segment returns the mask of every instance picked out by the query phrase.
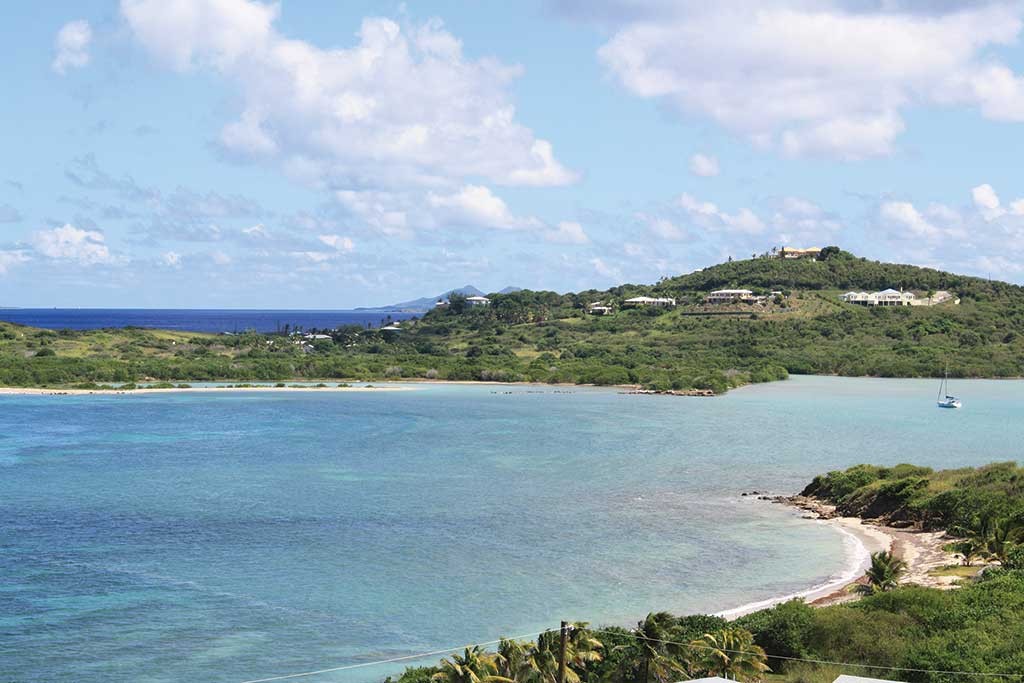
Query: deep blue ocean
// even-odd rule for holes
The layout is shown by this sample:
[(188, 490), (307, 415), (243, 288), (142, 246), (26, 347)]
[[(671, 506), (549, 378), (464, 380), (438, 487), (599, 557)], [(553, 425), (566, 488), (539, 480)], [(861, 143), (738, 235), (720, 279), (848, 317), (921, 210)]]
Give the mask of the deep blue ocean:
[(252, 329), (261, 332), (274, 332), (288, 325), (292, 327), (327, 329), (349, 324), (379, 326), (384, 319), (403, 320), (413, 317), (413, 313), (393, 311), (325, 310), (191, 309), (25, 309), (0, 309), (0, 320), (47, 329), (83, 329), (120, 328), (129, 326), (212, 333), (240, 332)]
[[(1024, 439), (1024, 381), (955, 382), (965, 408), (948, 412), (935, 408), (935, 382), (801, 377), (785, 382), (747, 387), (713, 399), (623, 395), (612, 390), (486, 385), (419, 385), (404, 391), (262, 393), (209, 390), (186, 393), (76, 396), (0, 395), (0, 681), (148, 682), (201, 681), (232, 683), (366, 662), (541, 630), (566, 619), (629, 625), (653, 610), (718, 611), (828, 582), (850, 562), (836, 530), (740, 492), (793, 493), (817, 473), (862, 462), (963, 466), (1017, 458)], [(308, 677), (309, 681), (379, 681), (403, 667), (388, 665)]]

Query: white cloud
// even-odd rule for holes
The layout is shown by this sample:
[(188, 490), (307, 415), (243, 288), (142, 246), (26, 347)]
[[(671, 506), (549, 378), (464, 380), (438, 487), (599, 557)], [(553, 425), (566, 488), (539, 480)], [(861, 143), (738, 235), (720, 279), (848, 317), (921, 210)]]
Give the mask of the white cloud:
[(652, 215), (644, 213), (638, 213), (636, 218), (647, 225), (650, 232), (656, 237), (663, 240), (675, 241), (679, 241), (687, 237), (686, 232), (671, 220), (662, 216)]
[(52, 259), (75, 261), (84, 265), (91, 265), (112, 263), (113, 259), (105, 242), (104, 235), (98, 231), (83, 230), (66, 223), (63, 227), (39, 231), (32, 236), (32, 245), (39, 254)]
[(622, 277), (622, 271), (617, 267), (611, 266), (602, 259), (598, 257), (590, 259), (590, 263), (596, 273), (601, 276), (621, 283)]
[(580, 245), (587, 244), (591, 241), (579, 222), (563, 221), (558, 223), (555, 229), (547, 231), (544, 236), (545, 240), (549, 242), (565, 244), (573, 244)]
[(318, 240), (338, 252), (348, 253), (354, 251), (354, 243), (351, 238), (334, 234), (328, 234), (326, 235), (319, 235)]
[(275, 27), (280, 6), (244, 0), (121, 0), (121, 12), (136, 40), (153, 56), (179, 70), (212, 70), (238, 91), (242, 105), (238, 120), (223, 129), (220, 142), (230, 152), (248, 157), (273, 158), (306, 178), (335, 188), (459, 186), (472, 177), (509, 185), (565, 185), (577, 178), (554, 157), (551, 145), (516, 120), (508, 84), (523, 71), (490, 58), (471, 59), (464, 56), (461, 43), (437, 20), (406, 26), (385, 18), (364, 18), (354, 46), (328, 49), (283, 36)]
[(451, 195), (427, 194), (427, 200), (430, 207), (442, 210), (442, 216), (448, 220), (466, 225), (491, 228), (510, 229), (539, 228), (543, 225), (538, 219), (530, 217), (520, 217), (513, 215), (506, 203), (499, 197), (493, 194), (489, 188), (479, 185), (467, 185)]
[(597, 51), (600, 60), (627, 90), (641, 97), (662, 99), (684, 116), (705, 116), (761, 145), (792, 155), (824, 155), (851, 160), (890, 154), (905, 125), (902, 112), (917, 106), (971, 106), (990, 119), (1024, 122), (1024, 79), (998, 60), (991, 49), (1016, 42), (1022, 27), (1022, 4), (1015, 2), (867, 3), (838, 0), (768, 0), (754, 4), (641, 1), (582, 4), (577, 11), (587, 18), (603, 19), (615, 34)]
[(934, 239), (940, 236), (942, 231), (925, 218), (912, 203), (904, 201), (887, 201), (880, 206), (879, 215), (883, 222), (893, 227), (906, 229), (914, 236)]
[(0, 275), (6, 275), (11, 267), (25, 262), (31, 259), (23, 250), (0, 250)]
[(822, 245), (833, 242), (843, 227), (838, 219), (813, 202), (799, 197), (787, 196), (778, 201), (775, 211), (771, 218), (771, 225), (777, 232), (777, 241), (782, 245)]
[(169, 251), (161, 254), (161, 262), (166, 266), (173, 268), (180, 268), (182, 258), (180, 254), (173, 251)]
[(697, 153), (691, 156), (689, 166), (690, 172), (696, 176), (705, 177), (711, 177), (719, 175), (720, 170), (717, 158), (701, 153)]
[(55, 41), (56, 54), (51, 65), (52, 70), (63, 76), (70, 68), (81, 68), (87, 65), (90, 60), (89, 48), (92, 38), (92, 31), (89, 23), (84, 20), (77, 20), (66, 23), (58, 32)]
[(740, 208), (734, 215), (722, 211), (713, 203), (699, 201), (687, 193), (683, 193), (678, 200), (678, 205), (683, 208), (698, 225), (707, 229), (723, 229), (727, 231), (743, 233), (754, 235), (764, 232), (766, 226), (761, 219), (748, 208)]
[(1000, 210), (1000, 201), (994, 189), (988, 184), (983, 184), (972, 189), (972, 197), (976, 206), (986, 211), (992, 212)]

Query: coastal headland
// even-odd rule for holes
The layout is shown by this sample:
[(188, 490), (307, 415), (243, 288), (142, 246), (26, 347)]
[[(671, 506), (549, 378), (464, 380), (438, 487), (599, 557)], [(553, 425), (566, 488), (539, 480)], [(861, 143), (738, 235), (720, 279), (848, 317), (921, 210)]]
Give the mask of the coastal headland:
[[(345, 325), (328, 329), (297, 329), (286, 324), (276, 333), (247, 332), (216, 334), (125, 327), (94, 330), (47, 330), (0, 322), (0, 386), (73, 389), (144, 382), (284, 382), (299, 381), (366, 382), (435, 380), (616, 386), (651, 393), (697, 396), (717, 395), (747, 384), (780, 380), (794, 374), (882, 377), (937, 377), (947, 372), (951, 378), (1007, 378), (1024, 376), (1024, 319), (1013, 313), (1024, 305), (1024, 290), (1020, 286), (913, 266), (873, 262), (829, 246), (814, 258), (786, 259), (770, 254), (725, 263), (646, 285), (625, 284), (606, 290), (569, 293), (523, 290), (467, 299), (454, 295), (419, 318), (373, 326)], [(862, 305), (848, 293), (879, 289), (898, 293), (889, 305)]]

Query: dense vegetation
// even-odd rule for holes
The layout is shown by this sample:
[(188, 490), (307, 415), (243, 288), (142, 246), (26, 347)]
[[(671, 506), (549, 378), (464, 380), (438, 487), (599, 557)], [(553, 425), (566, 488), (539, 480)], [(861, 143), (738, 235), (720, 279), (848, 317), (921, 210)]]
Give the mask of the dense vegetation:
[[(695, 676), (718, 675), (741, 681), (777, 680), (804, 683), (831, 683), (840, 673), (925, 683), (949, 683), (973, 678), (952, 672), (1022, 674), (1024, 663), (1024, 469), (1013, 463), (998, 463), (983, 467), (941, 471), (909, 465), (882, 467), (862, 465), (816, 477), (803, 493), (837, 503), (846, 514), (893, 517), (946, 528), (963, 539), (955, 544), (966, 562), (986, 555), (990, 565), (955, 591), (897, 584), (903, 563), (886, 552), (873, 555), (861, 601), (816, 609), (797, 599), (729, 621), (719, 617), (700, 615), (677, 617), (663, 612), (651, 614), (631, 630), (619, 627), (588, 628), (582, 623), (571, 639), (568, 658), (571, 683), (667, 683)], [(433, 666), (409, 668), (397, 683), (463, 683), (467, 656), (472, 654), (478, 682), (555, 683), (557, 633), (546, 633), (535, 643), (503, 642), (495, 654), (476, 650)], [(979, 543), (973, 552), (963, 545)]]
[(1003, 565), (1024, 569), (1024, 469), (1012, 461), (980, 467), (938, 471), (906, 464), (889, 467), (862, 465), (816, 477), (801, 494), (835, 503), (840, 514), (865, 518), (882, 518), (890, 522), (912, 523), (927, 528), (942, 528), (961, 538), (954, 546), (968, 564), (977, 558), (995, 558)]
[[(761, 257), (730, 262), (649, 285), (625, 285), (608, 290), (563, 294), (527, 290), (491, 296), (492, 305), (471, 307), (460, 297), (393, 332), (349, 327), (322, 331), (331, 339), (306, 341), (292, 335), (197, 335), (148, 330), (46, 331), (0, 323), (0, 384), (19, 386), (67, 386), (91, 382), (239, 380), (333, 379), (370, 380), (412, 378), (642, 385), (656, 389), (709, 389), (720, 392), (745, 383), (781, 379), (792, 373), (906, 377), (937, 376), (948, 365), (952, 377), (1024, 377), (1024, 290), (1018, 286), (909, 266), (870, 262), (830, 247), (822, 260), (787, 260)], [(962, 300), (930, 307), (865, 308), (840, 302), (837, 295), (848, 289), (875, 289), (900, 286), (925, 294), (944, 288)], [(744, 287), (758, 292), (783, 291), (756, 304), (706, 305), (705, 293), (718, 287)], [(621, 301), (636, 295), (673, 296), (680, 302), (674, 309), (627, 309)], [(587, 303), (609, 302), (616, 310), (609, 316), (586, 315)]]
[[(721, 675), (741, 681), (780, 680), (804, 683), (830, 683), (841, 673), (923, 683), (954, 683), (972, 678), (938, 671), (1018, 674), (1024, 671), (1024, 571), (993, 568), (968, 585), (951, 591), (909, 585), (867, 596), (855, 603), (814, 609), (798, 599), (730, 621), (710, 616), (675, 617), (665, 613), (651, 614), (635, 628), (604, 627), (575, 634), (587, 647), (570, 647), (568, 659), (571, 683), (668, 683), (692, 676)], [(477, 651), (449, 659), (445, 665), (409, 668), (397, 683), (487, 681), (555, 683), (557, 634), (548, 633), (536, 644), (504, 642), (495, 654)], [(476, 679), (457, 675), (468, 654), (474, 662)], [(772, 674), (762, 671), (761, 662), (770, 667)]]

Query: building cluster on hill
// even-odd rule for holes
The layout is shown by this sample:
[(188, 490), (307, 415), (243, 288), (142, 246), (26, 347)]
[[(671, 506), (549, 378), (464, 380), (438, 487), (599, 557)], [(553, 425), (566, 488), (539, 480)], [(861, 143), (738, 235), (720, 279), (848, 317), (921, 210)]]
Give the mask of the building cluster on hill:
[(705, 299), (706, 303), (713, 304), (742, 303), (748, 304), (761, 303), (766, 301), (771, 298), (784, 296), (781, 291), (772, 291), (766, 295), (757, 295), (752, 290), (744, 289), (723, 289), (710, 292)]
[(930, 296), (918, 297), (913, 292), (889, 288), (884, 290), (872, 293), (862, 292), (848, 292), (839, 296), (843, 302), (866, 306), (930, 306), (950, 302), (954, 304), (960, 304), (960, 299), (953, 296), (950, 292), (942, 290), (935, 292)]

